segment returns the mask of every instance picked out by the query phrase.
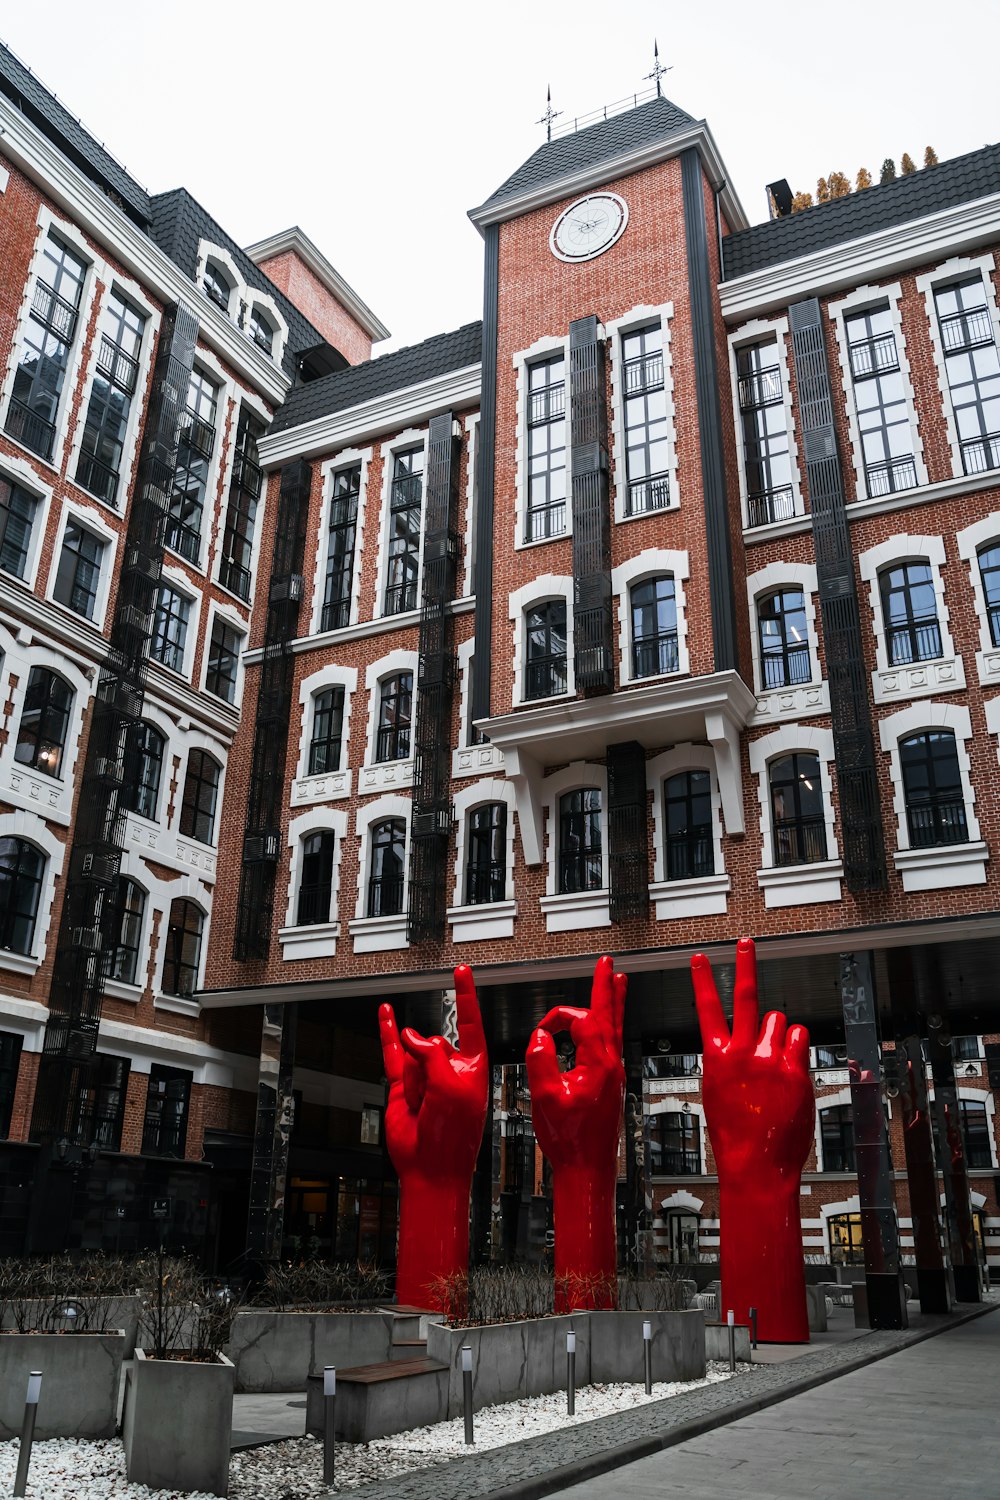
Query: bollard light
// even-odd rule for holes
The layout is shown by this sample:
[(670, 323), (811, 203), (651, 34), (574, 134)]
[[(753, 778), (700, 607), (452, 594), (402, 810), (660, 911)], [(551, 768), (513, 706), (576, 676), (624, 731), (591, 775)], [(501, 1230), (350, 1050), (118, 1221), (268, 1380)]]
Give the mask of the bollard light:
[(736, 1365), (735, 1342), (735, 1313), (733, 1309), (729, 1309), (727, 1316), (728, 1342), (729, 1356), (729, 1368), (731, 1373), (735, 1373)]
[(462, 1360), (461, 1368), (463, 1373), (471, 1373), (472, 1369), (472, 1350), (470, 1345), (462, 1346), (461, 1352)]
[(463, 1394), (464, 1440), (467, 1446), (474, 1444), (473, 1390), (472, 1367), (472, 1348), (468, 1344), (461, 1347), (461, 1366), (463, 1378)]
[(38, 1371), (29, 1372), (26, 1397), (26, 1404), (36, 1406), (39, 1402), (42, 1378), (42, 1372)]
[(566, 1346), (567, 1354), (575, 1354), (576, 1350), (576, 1335), (575, 1331), (571, 1329), (566, 1333)]
[(647, 1396), (652, 1395), (652, 1364), (651, 1353), (652, 1325), (651, 1320), (644, 1320), (643, 1325), (644, 1357), (644, 1370), (645, 1392)]
[(757, 1349), (757, 1309), (754, 1307), (749, 1307), (749, 1318), (751, 1329), (751, 1343), (753, 1351)]
[(323, 1373), (324, 1419), (324, 1484), (333, 1485), (335, 1481), (335, 1413), (336, 1379), (336, 1366), (326, 1366)]
[(729, 1309), (727, 1315), (727, 1323), (729, 1327), (735, 1327), (735, 1314), (733, 1309)]
[(570, 1417), (575, 1415), (575, 1369), (576, 1347), (576, 1331), (571, 1328), (566, 1333), (567, 1366), (567, 1413)]
[(324, 1367), (324, 1397), (334, 1397), (336, 1394), (336, 1367)]
[(42, 1371), (30, 1371), (28, 1380), (15, 1480), (13, 1491), (13, 1497), (24, 1497), (26, 1493), (26, 1486), (42, 1379)]

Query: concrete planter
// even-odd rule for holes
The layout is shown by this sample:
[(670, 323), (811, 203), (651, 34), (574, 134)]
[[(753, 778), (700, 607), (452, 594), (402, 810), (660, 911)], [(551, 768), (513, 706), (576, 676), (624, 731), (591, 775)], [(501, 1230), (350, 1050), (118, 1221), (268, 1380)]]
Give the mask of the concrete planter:
[[(728, 1324), (712, 1321), (705, 1324), (706, 1359), (716, 1361), (729, 1361), (729, 1349)], [(749, 1325), (736, 1325), (735, 1326), (735, 1354), (738, 1362), (751, 1362), (751, 1338)]]
[[(28, 1322), (33, 1330), (60, 1332), (67, 1331), (70, 1321), (59, 1317), (59, 1307), (70, 1303), (80, 1309), (82, 1315), (79, 1321), (85, 1325), (85, 1331), (92, 1332), (90, 1325), (98, 1315), (101, 1325), (115, 1331), (123, 1330), (125, 1338), (125, 1359), (131, 1358), (134, 1352), (137, 1338), (141, 1301), (137, 1295), (97, 1299), (85, 1297), (49, 1298), (34, 1300), (24, 1304), (22, 1320)], [(4, 1331), (17, 1331), (13, 1311), (8, 1307), (4, 1313), (2, 1326)]]
[(432, 1323), (427, 1329), (427, 1357), (449, 1367), (448, 1417), (460, 1415), (463, 1409), (461, 1350), (466, 1343), (472, 1350), (474, 1408), (552, 1392), (566, 1388), (566, 1332), (572, 1327), (576, 1332), (576, 1383), (580, 1386), (590, 1383), (591, 1373), (589, 1315), (585, 1312), (576, 1315), (527, 1320), (520, 1322), (460, 1329)]
[(216, 1363), (197, 1363), (180, 1360), (155, 1360), (137, 1348), (134, 1364), (127, 1378), (122, 1432), (129, 1483), (148, 1485), (152, 1490), (201, 1491), (226, 1497), (228, 1490), (234, 1380), (234, 1366), (224, 1355), (218, 1355)]
[(704, 1377), (706, 1364), (705, 1322), (701, 1311), (646, 1312), (636, 1311), (593, 1311), (589, 1314), (590, 1380), (594, 1382), (643, 1382), (644, 1375), (643, 1323), (648, 1320), (652, 1326), (652, 1372), (654, 1382), (695, 1380)]
[(0, 1438), (7, 1439), (20, 1433), (28, 1375), (31, 1370), (42, 1370), (43, 1376), (35, 1433), (38, 1438), (109, 1438), (116, 1432), (119, 1384), (126, 1339), (121, 1329), (98, 1334), (0, 1334)]
[(324, 1366), (353, 1367), (390, 1359), (392, 1316), (378, 1311), (332, 1313), (309, 1311), (281, 1312), (265, 1309), (238, 1312), (234, 1317), (227, 1352), (234, 1365), (237, 1392), (305, 1391), (308, 1376), (322, 1373)]

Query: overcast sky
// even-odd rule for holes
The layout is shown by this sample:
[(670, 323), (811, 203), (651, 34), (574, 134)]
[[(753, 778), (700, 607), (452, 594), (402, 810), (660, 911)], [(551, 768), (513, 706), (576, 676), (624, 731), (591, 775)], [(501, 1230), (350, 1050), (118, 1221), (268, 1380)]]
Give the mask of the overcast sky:
[(465, 212), (482, 201), (542, 142), (546, 86), (566, 119), (647, 88), (655, 35), (669, 72), (663, 91), (696, 118), (707, 118), (751, 223), (766, 218), (764, 183), (785, 176), (794, 189), (814, 190), (817, 176), (866, 165), (876, 178), (883, 158), (909, 152), (919, 164), (931, 143), (942, 161), (998, 139), (996, 92), (989, 79), (1000, 38), (1000, 6), (995, 1), (841, 0), (835, 6), (788, 0), (752, 5), (736, 0), (680, 6), (644, 0), (578, 0), (574, 3), (368, 0), (294, 0), (236, 4), (229, 0), (48, 0), (43, 4), (5, 7), (1, 37), (151, 192), (185, 185), (242, 245), (297, 222), (393, 333), (381, 353), (481, 316), (482, 243)]

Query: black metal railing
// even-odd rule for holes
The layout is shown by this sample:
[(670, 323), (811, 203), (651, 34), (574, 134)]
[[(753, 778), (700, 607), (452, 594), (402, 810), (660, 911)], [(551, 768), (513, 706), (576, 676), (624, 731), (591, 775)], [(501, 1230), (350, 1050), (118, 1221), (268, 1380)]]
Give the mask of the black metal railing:
[(193, 563), (199, 560), (201, 539), (199, 531), (176, 518), (170, 517), (166, 521), (164, 537), (164, 545)]
[(9, 406), (5, 430), (10, 437), (46, 460), (51, 459), (54, 448), (56, 429), (55, 424), (46, 420), (23, 403), (12, 397)]
[(390, 877), (373, 877), (369, 879), (367, 911), (368, 917), (375, 917), (401, 914), (403, 907), (404, 881), (402, 875)]
[(564, 417), (566, 394), (564, 382), (544, 387), (529, 393), (529, 426), (543, 425), (547, 423)]
[(417, 608), (417, 584), (415, 578), (399, 584), (389, 585), (385, 589), (384, 611), (385, 615), (389, 616), (411, 611)]
[(942, 654), (942, 644), (939, 623), (934, 620), (925, 622), (918, 621), (890, 629), (888, 633), (888, 652), (890, 665), (896, 666), (940, 658)]
[(488, 904), (503, 901), (505, 892), (506, 880), (506, 871), (504, 863), (491, 863), (477, 867), (470, 865), (467, 872), (466, 901), (468, 905)]
[(871, 464), (866, 463), (865, 470), (868, 492), (872, 498), (910, 489), (917, 485), (917, 477), (914, 458), (907, 456)]
[(766, 688), (782, 688), (804, 684), (811, 680), (812, 668), (808, 645), (803, 643), (786, 647), (782, 653), (763, 654), (762, 665), (764, 684)]
[(794, 494), (791, 486), (782, 486), (774, 489), (748, 495), (748, 527), (753, 528), (776, 522), (792, 519), (795, 515)]
[(966, 843), (969, 838), (964, 801), (960, 797), (907, 807), (907, 820), (911, 847), (919, 848)]
[(678, 634), (674, 631), (664, 633), (654, 638), (634, 641), (633, 655), (634, 677), (641, 678), (679, 671)]
[(825, 819), (821, 816), (792, 819), (776, 819), (774, 833), (775, 863), (780, 866), (814, 863), (826, 860), (827, 852)]
[(994, 343), (994, 333), (988, 309), (984, 306), (979, 308), (960, 311), (940, 318), (942, 343), (947, 354), (955, 354)]
[(406, 759), (410, 753), (411, 731), (409, 725), (394, 725), (378, 728), (376, 740), (376, 762), (384, 762)]
[(321, 613), (321, 630), (327, 631), (345, 627), (349, 623), (351, 600), (347, 598), (324, 604)]
[(214, 283), (208, 281), (203, 284), (203, 290), (207, 298), (229, 316), (229, 298)]
[(296, 913), (297, 925), (301, 926), (314, 925), (327, 922), (330, 918), (331, 900), (331, 885), (329, 880), (315, 884), (307, 885), (303, 883), (300, 887)]
[(664, 380), (664, 365), (662, 351), (657, 350), (627, 361), (624, 365), (624, 383), (626, 395), (638, 395), (650, 390), (662, 388)]
[(238, 562), (235, 557), (230, 556), (224, 559), (220, 573), (220, 582), (222, 586), (243, 600), (249, 600), (251, 591), (252, 574), (251, 569)]
[(257, 324), (251, 323), (249, 331), (252, 340), (266, 355), (271, 355), (273, 347), (273, 335), (262, 328)]
[(894, 332), (890, 332), (849, 343), (849, 353), (852, 373), (855, 380), (860, 380), (884, 373), (888, 373), (898, 370), (899, 363)]
[(262, 486), (262, 469), (243, 453), (237, 453), (234, 462), (232, 478), (232, 485), (242, 490), (255, 498), (259, 498)]
[(626, 514), (630, 516), (655, 512), (669, 507), (671, 499), (669, 473), (662, 473), (629, 482), (626, 500)]
[(188, 447), (207, 459), (211, 459), (214, 448), (216, 432), (214, 426), (196, 415), (191, 409), (187, 408), (182, 417), (180, 438)]
[(36, 285), (32, 302), (32, 314), (66, 344), (71, 343), (75, 335), (78, 312), (76, 307), (59, 296), (44, 282), (39, 281)]
[(533, 541), (547, 539), (564, 534), (566, 527), (566, 503), (564, 499), (528, 510), (525, 518), (525, 541)]
[(669, 835), (666, 842), (667, 868), (667, 879), (671, 881), (682, 880), (712, 875), (714, 871), (714, 843), (709, 829), (703, 828), (683, 833)]
[(85, 489), (112, 506), (116, 504), (119, 476), (116, 470), (101, 461), (93, 454), (81, 453), (76, 473), (77, 482)]
[(976, 474), (1000, 467), (1000, 432), (963, 441), (961, 447), (964, 471), (966, 475)]
[(741, 411), (749, 411), (779, 403), (783, 398), (781, 375), (778, 365), (747, 374), (741, 375), (738, 380), (738, 392)]
[(567, 688), (567, 656), (555, 656), (527, 663), (525, 675), (525, 695), (527, 699), (539, 699), (563, 693)]
[(390, 510), (395, 511), (421, 506), (423, 491), (423, 473), (399, 475), (392, 480), (390, 502)]
[(97, 370), (120, 389), (131, 395), (135, 390), (138, 373), (138, 361), (124, 352), (108, 335), (102, 333), (97, 359)]
[(1000, 646), (1000, 605), (990, 605), (988, 611), (991, 640), (994, 647)]
[(700, 1152), (660, 1147), (655, 1141), (650, 1144), (650, 1170), (655, 1175), (668, 1176), (697, 1175), (701, 1174), (701, 1163)]

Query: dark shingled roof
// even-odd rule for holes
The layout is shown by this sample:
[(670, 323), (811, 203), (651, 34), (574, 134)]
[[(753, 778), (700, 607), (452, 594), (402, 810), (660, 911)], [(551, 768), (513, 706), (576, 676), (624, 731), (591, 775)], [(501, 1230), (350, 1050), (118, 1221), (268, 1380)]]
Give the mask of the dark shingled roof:
[(496, 190), (482, 207), (492, 207), (541, 186), (679, 133), (696, 123), (692, 117), (664, 97), (657, 98), (619, 115), (546, 142)]
[(731, 279), (939, 212), (954, 206), (1000, 192), (1000, 145), (990, 145), (962, 156), (798, 213), (732, 234), (724, 239), (724, 279)]
[(433, 336), (422, 342), (378, 357), (311, 382), (292, 391), (276, 414), (269, 431), (273, 433), (302, 425), (319, 418), (456, 370), (480, 364), (482, 348), (482, 322), (473, 322), (451, 332)]
[(43, 86), (35, 75), (7, 48), (0, 42), (0, 91), (89, 178), (123, 206), (130, 218), (145, 229), (149, 220), (149, 199), (147, 193), (60, 102)]

